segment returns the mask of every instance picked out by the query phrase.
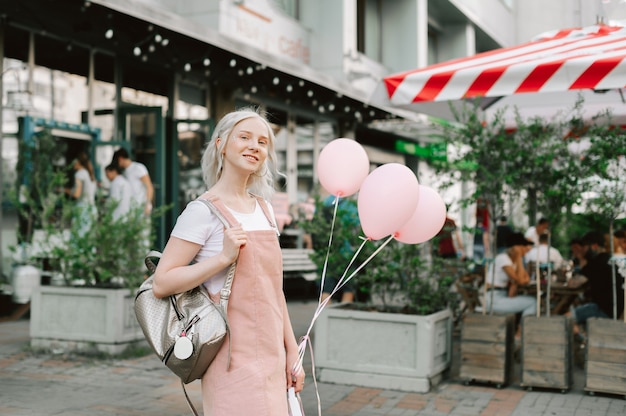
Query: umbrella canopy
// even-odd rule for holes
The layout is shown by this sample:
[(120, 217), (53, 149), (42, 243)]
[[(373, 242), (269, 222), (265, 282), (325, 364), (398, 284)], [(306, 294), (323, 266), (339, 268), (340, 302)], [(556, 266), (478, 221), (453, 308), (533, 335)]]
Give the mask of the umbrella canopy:
[[(626, 27), (596, 25), (590, 27), (566, 29), (542, 34), (532, 41), (516, 46), (489, 51), (469, 57), (457, 59), (389, 76), (384, 79), (384, 85), (391, 105), (442, 117), (452, 118), (450, 104), (458, 106), (468, 99), (479, 99), (481, 108), (485, 109), (503, 97), (519, 97), (523, 106), (535, 106), (546, 102), (546, 97), (557, 104), (557, 108), (575, 101), (579, 92), (591, 97), (594, 91), (620, 90), (626, 86)], [(509, 100), (508, 105), (517, 106), (517, 100)], [(544, 106), (543, 111), (537, 114), (546, 115)], [(619, 101), (626, 108), (619, 95)]]

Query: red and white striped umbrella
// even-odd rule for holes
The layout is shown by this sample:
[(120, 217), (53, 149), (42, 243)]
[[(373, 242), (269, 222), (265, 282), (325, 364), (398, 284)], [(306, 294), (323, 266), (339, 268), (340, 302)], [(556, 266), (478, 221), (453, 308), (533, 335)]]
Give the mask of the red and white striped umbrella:
[(546, 33), (529, 42), (516, 46), (489, 51), (469, 57), (457, 59), (386, 77), (384, 82), (391, 105), (442, 116), (449, 111), (449, 102), (458, 103), (471, 98), (480, 98), (483, 108), (500, 97), (529, 94), (558, 93), (573, 91), (620, 89), (626, 87), (626, 28), (602, 25), (562, 30)]

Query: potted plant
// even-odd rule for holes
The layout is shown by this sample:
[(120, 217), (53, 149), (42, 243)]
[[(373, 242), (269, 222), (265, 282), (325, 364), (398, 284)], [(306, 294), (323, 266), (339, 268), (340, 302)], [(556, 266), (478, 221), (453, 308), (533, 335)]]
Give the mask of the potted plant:
[[(144, 257), (149, 249), (146, 245), (146, 230), (151, 230), (149, 220), (138, 210), (131, 211), (125, 218), (117, 220), (112, 217), (113, 207), (101, 205), (87, 232), (82, 232), (71, 226), (75, 203), (64, 196), (62, 190), (68, 181), (68, 169), (54, 162), (64, 159), (64, 151), (48, 130), (42, 130), (33, 141), (22, 144), (18, 166), (19, 190), (14, 192), (12, 198), (20, 216), (20, 244), (30, 264), (37, 264), (51, 279), (51, 284), (40, 285), (32, 292), (30, 323), (31, 347), (43, 349), (95, 350), (114, 354), (119, 353), (134, 343), (143, 342), (144, 336), (136, 321), (133, 310), (134, 291), (143, 281), (145, 274)], [(152, 214), (158, 216), (167, 208), (163, 208)]]
[[(386, 388), (417, 392), (428, 392), (433, 384), (438, 383), (451, 361), (452, 308), (456, 295), (449, 290), (454, 278), (442, 273), (441, 263), (432, 260), (422, 246), (401, 243), (394, 240), (382, 249), (354, 278), (358, 302), (350, 303), (332, 303), (317, 319), (314, 336), (316, 370), (320, 380), (327, 382), (356, 384), (367, 387)], [(341, 250), (350, 241), (358, 241), (358, 235), (355, 202), (347, 198), (340, 206), (333, 241), (339, 248), (330, 250), (326, 267), (327, 275), (342, 275), (351, 261), (354, 250)], [(328, 235), (330, 231), (329, 215), (324, 215), (326, 207), (317, 199), (316, 208), (318, 213), (311, 221), (302, 223), (302, 227), (313, 236), (314, 248), (312, 259), (322, 271), (326, 259)], [(357, 258), (370, 257), (381, 243), (367, 242)]]

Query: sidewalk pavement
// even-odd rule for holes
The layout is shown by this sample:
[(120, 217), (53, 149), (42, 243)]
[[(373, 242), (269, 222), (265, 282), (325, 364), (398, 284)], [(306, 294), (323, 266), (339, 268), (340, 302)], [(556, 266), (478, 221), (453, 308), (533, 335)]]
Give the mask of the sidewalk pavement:
[[(29, 319), (21, 319), (17, 321), (0, 323), (0, 415), (13, 416), (45, 416), (49, 415), (82, 416), (142, 415), (161, 416), (190, 415), (178, 380), (154, 355), (125, 359), (109, 359), (49, 353), (34, 353), (29, 350)], [(322, 416), (384, 416), (499, 415), (529, 416), (540, 415), (569, 416), (592, 415), (626, 415), (626, 401), (622, 396), (600, 395), (590, 396), (583, 391), (581, 371), (578, 367), (573, 388), (567, 394), (548, 390), (526, 391), (514, 383), (501, 389), (488, 386), (473, 385), (465, 386), (458, 377), (458, 353), (453, 359), (453, 368), (446, 380), (427, 394), (420, 394), (324, 383), (318, 383)], [(316, 305), (316, 301), (289, 301), (289, 306), (295, 333), (299, 336), (305, 334)], [(317, 401), (310, 369), (310, 359), (306, 358), (304, 366), (308, 368), (306, 388), (301, 395), (306, 416), (318, 415)], [(201, 406), (199, 381), (186, 386), (195, 407)]]

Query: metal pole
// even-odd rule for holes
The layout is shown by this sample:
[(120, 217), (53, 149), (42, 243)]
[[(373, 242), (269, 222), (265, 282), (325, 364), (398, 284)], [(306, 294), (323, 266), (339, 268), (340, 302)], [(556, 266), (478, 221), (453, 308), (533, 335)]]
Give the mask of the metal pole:
[[(3, 80), (3, 76), (0, 76), (0, 173), (3, 172), (3, 140), (4, 139), (3, 134), (4, 127), (3, 118), (3, 102), (4, 95)], [(4, 275), (3, 266), (4, 262), (4, 258), (2, 236), (4, 226), (3, 215), (3, 202), (2, 197), (4, 192), (3, 187), (3, 180), (0, 179), (0, 278)], [(4, 74), (4, 25), (0, 25), (0, 74)]]
[(547, 271), (546, 294), (546, 316), (550, 318), (551, 310), (551, 288), (552, 266), (550, 257), (551, 243), (551, 234), (548, 230), (547, 256), (547, 261), (546, 259), (547, 267)]
[(613, 318), (614, 320), (618, 319), (617, 310), (617, 303), (616, 270), (615, 255), (614, 251), (613, 228), (614, 221), (612, 217), (611, 219), (609, 228), (610, 256), (611, 271), (612, 273), (612, 290), (613, 312)]

